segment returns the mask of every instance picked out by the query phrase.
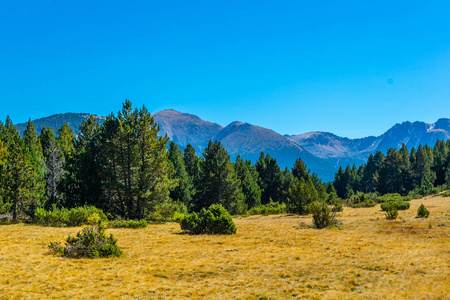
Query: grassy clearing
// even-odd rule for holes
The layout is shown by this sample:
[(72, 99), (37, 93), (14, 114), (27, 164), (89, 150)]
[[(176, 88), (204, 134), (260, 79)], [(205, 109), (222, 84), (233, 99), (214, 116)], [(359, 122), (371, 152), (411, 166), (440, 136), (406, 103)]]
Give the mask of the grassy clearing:
[[(230, 236), (194, 236), (182, 234), (179, 224), (151, 225), (144, 229), (108, 229), (107, 233), (113, 233), (124, 253), (121, 258), (92, 260), (86, 259), (69, 259), (49, 255), (47, 246), (50, 241), (64, 241), (70, 233), (74, 235), (80, 228), (53, 228), (22, 225), (22, 224), (0, 226), (0, 299), (33, 299), (60, 298), (83, 299), (89, 298), (122, 299), (205, 298), (216, 299), (283, 299), (291, 298), (365, 299), (446, 299), (450, 293), (450, 228), (441, 224), (450, 224), (450, 198), (435, 196), (411, 201), (411, 209), (398, 212), (402, 220), (387, 221), (379, 207), (353, 209), (347, 207), (338, 215), (343, 224), (343, 230), (321, 230), (309, 229), (299, 226), (300, 221), (311, 225), (311, 218), (285, 215), (269, 216), (256, 216), (234, 219), (238, 234)], [(423, 203), (431, 213), (428, 219), (415, 219), (418, 207)]]

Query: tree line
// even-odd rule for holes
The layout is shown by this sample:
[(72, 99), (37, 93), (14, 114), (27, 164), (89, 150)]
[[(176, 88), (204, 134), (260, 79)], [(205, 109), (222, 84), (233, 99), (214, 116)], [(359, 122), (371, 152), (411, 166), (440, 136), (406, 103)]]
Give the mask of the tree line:
[(231, 162), (229, 155), (221, 143), (211, 141), (200, 156), (190, 144), (182, 150), (166, 136), (158, 136), (159, 127), (145, 107), (133, 109), (130, 101), (126, 100), (118, 114), (110, 114), (101, 125), (93, 115), (81, 123), (77, 137), (67, 123), (56, 131), (44, 127), (38, 135), (30, 120), (22, 138), (8, 116), (5, 123), (0, 122), (0, 213), (11, 213), (15, 219), (21, 214), (31, 216), (38, 207), (49, 209), (54, 206), (70, 208), (90, 205), (100, 208), (114, 218), (131, 219), (147, 218), (153, 214), (176, 210), (186, 212), (199, 211), (213, 204), (220, 204), (233, 214), (243, 214), (249, 209), (274, 202), (283, 202), (289, 204), (293, 211), (302, 213), (310, 202), (321, 199), (325, 200), (335, 191), (331, 183), (324, 184), (316, 174), (311, 174), (299, 158), (291, 170), (287, 168), (282, 170), (275, 159), (263, 152), (255, 164), (238, 156), (235, 162)]
[(432, 149), (428, 144), (424, 146), (420, 145), (417, 149), (413, 148), (409, 151), (404, 143), (399, 150), (390, 148), (385, 155), (380, 151), (370, 155), (366, 163), (357, 168), (354, 164), (351, 168), (349, 164), (344, 170), (341, 166), (335, 175), (334, 186), (339, 197), (343, 198), (347, 198), (354, 194), (359, 192), (384, 194), (393, 193), (398, 193), (402, 195), (414, 194), (423, 195), (427, 195), (431, 193), (434, 187), (450, 188), (450, 140), (444, 141), (438, 140)]
[(199, 156), (190, 144), (181, 149), (166, 136), (157, 136), (160, 129), (146, 108), (133, 109), (131, 102), (127, 100), (116, 114), (111, 113), (101, 125), (93, 115), (81, 123), (77, 137), (67, 123), (55, 132), (44, 127), (38, 135), (30, 120), (22, 138), (8, 116), (5, 123), (0, 122), (0, 213), (12, 213), (14, 220), (19, 216), (33, 216), (37, 208), (71, 208), (89, 205), (102, 209), (110, 218), (127, 219), (144, 219), (161, 218), (176, 211), (183, 213), (197, 212), (214, 204), (220, 204), (233, 215), (243, 214), (252, 208), (284, 202), (291, 212), (303, 214), (308, 212), (308, 207), (312, 202), (320, 201), (335, 205), (339, 197), (346, 198), (357, 192), (399, 193), (405, 194), (413, 190), (423, 189), (450, 182), (449, 153), (450, 142), (439, 141), (432, 150), (428, 145), (409, 152), (404, 145), (400, 150), (390, 149), (385, 157), (380, 151), (369, 157), (368, 162), (359, 168), (348, 166), (345, 170), (340, 168), (333, 182), (324, 183), (316, 174), (311, 172), (299, 157), (291, 168), (281, 169), (276, 160), (263, 151), (255, 164), (238, 156), (233, 163), (221, 142), (211, 140)]

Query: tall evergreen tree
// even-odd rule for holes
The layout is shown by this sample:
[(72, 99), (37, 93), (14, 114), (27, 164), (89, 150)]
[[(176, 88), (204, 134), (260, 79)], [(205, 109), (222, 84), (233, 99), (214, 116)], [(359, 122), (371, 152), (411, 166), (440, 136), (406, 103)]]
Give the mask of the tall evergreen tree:
[(44, 165), (44, 160), (42, 148), (38, 135), (33, 124), (29, 118), (29, 120), (23, 135), (24, 144), (26, 148), (30, 151), (30, 154), (33, 160), (40, 166)]
[(83, 121), (79, 128), (79, 134), (74, 146), (76, 154), (72, 157), (69, 156), (66, 167), (70, 175), (64, 181), (64, 192), (66, 196), (65, 204), (69, 207), (88, 205), (93, 205), (103, 209), (103, 199), (102, 195), (103, 187), (102, 183), (100, 149), (98, 144), (100, 127), (96, 119), (92, 115), (85, 121)]
[[(170, 201), (170, 191), (176, 187), (176, 182), (172, 179), (173, 175), (173, 169), (168, 159), (168, 154), (166, 147), (169, 139), (167, 135), (162, 137), (158, 137), (159, 126), (144, 105), (141, 109), (135, 111), (135, 115), (137, 147), (137, 158), (138, 162), (137, 177), (137, 188), (138, 188), (135, 218), (142, 218), (146, 215), (154, 210), (156, 206)], [(126, 100), (125, 106), (129, 105)]]
[(293, 168), (292, 167), (292, 172), (293, 176), (299, 179), (304, 178), (302, 179), (307, 180), (310, 176), (310, 170), (306, 168), (308, 167), (306, 165), (299, 157), (295, 162)]
[(402, 182), (402, 172), (400, 168), (402, 159), (400, 154), (397, 149), (390, 148), (387, 153), (386, 157), (380, 169), (379, 184), (378, 190), (383, 194), (388, 193), (404, 193), (404, 188)]
[(251, 161), (245, 161), (238, 155), (234, 166), (236, 171), (237, 177), (240, 180), (241, 184), (242, 191), (245, 197), (245, 201), (248, 208), (259, 206), (261, 203), (261, 191), (257, 183), (257, 177), (255, 178), (251, 171), (253, 167), (251, 165)]
[(262, 193), (261, 198), (261, 203), (266, 204), (270, 202), (270, 200), (277, 202), (285, 202), (285, 194), (283, 191), (283, 173), (278, 164), (275, 158), (271, 158), (269, 154), (265, 155), (262, 151), (258, 160), (255, 165), (257, 171), (259, 175), (259, 179), (258, 183), (260, 187)]
[(201, 158), (196, 155), (196, 151), (195, 150), (191, 144), (188, 144), (185, 149), (184, 152), (184, 158), (185, 168), (190, 180), (194, 187), (193, 196), (194, 198), (198, 189), (198, 188), (200, 177), (200, 166)]
[(447, 156), (449, 152), (449, 148), (446, 143), (442, 140), (438, 140), (435, 145), (433, 149), (433, 151), (434, 163), (432, 167), (432, 171), (436, 174), (436, 178), (435, 185), (440, 186), (438, 185), (443, 185), (445, 182), (445, 173), (447, 165)]
[(57, 140), (57, 144), (59, 148), (62, 152), (63, 156), (66, 158), (71, 155), (73, 155), (74, 150), (75, 150), (74, 146), (75, 140), (76, 138), (72, 128), (65, 122), (64, 122), (62, 126), (57, 130), (58, 137)]
[(240, 188), (240, 184), (233, 167), (230, 161), (230, 157), (221, 143), (217, 141), (215, 142), (209, 141), (208, 146), (203, 152), (204, 160), (201, 164), (201, 171), (198, 202), (195, 209), (199, 210), (204, 207), (208, 207), (212, 204), (222, 204), (231, 214), (242, 214), (246, 209), (244, 197)]
[(415, 160), (413, 165), (412, 163), (412, 170), (413, 182), (414, 186), (420, 186), (425, 176), (429, 181), (434, 182), (437, 175), (431, 169), (433, 161), (432, 150), (427, 147), (422, 147), (420, 144), (415, 155)]
[(193, 201), (193, 195), (194, 187), (192, 181), (186, 171), (183, 157), (183, 153), (178, 147), (175, 142), (171, 141), (169, 148), (169, 153), (168, 158), (171, 162), (174, 168), (175, 177), (178, 182), (178, 186), (171, 191), (170, 192), (170, 199), (177, 201), (184, 203), (189, 210), (192, 210), (194, 204)]
[(316, 189), (315, 188), (313, 183), (310, 178), (306, 179), (302, 177), (299, 179), (297, 176), (293, 185), (290, 190), (289, 204), (288, 202), (290, 211), (295, 212), (293, 213), (303, 214), (307, 213), (308, 209), (308, 205), (313, 202), (319, 200), (319, 197)]
[(45, 186), (41, 176), (41, 172), (33, 161), (29, 151), (25, 146), (23, 140), (21, 139), (17, 130), (8, 117), (6, 121), (4, 134), (8, 139), (6, 164), (3, 175), (3, 201), (11, 203), (13, 219), (17, 219), (20, 212), (32, 216), (36, 208), (41, 206), (45, 199), (44, 195), (45, 191)]

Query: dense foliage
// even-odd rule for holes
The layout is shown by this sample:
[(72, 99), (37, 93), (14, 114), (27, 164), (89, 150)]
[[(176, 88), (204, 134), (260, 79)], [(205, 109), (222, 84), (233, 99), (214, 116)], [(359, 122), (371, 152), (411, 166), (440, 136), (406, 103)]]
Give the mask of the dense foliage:
[(392, 193), (397, 193), (404, 195), (422, 196), (439, 192), (439, 189), (432, 187), (439, 187), (442, 189), (450, 189), (450, 140), (444, 141), (438, 140), (432, 149), (428, 144), (424, 146), (420, 145), (417, 149), (412, 148), (410, 152), (404, 144), (399, 150), (391, 148), (387, 151), (386, 155), (379, 151), (375, 155), (371, 154), (366, 163), (357, 168), (354, 164), (352, 167), (348, 166), (344, 169), (341, 167), (335, 175), (334, 186), (339, 197), (344, 198), (348, 198), (357, 192), (385, 194)]
[(60, 227), (72, 227), (84, 225), (92, 225), (96, 224), (101, 221), (106, 221), (107, 218), (103, 211), (93, 206), (86, 206), (75, 208), (70, 209), (64, 208), (60, 208), (53, 206), (51, 210), (48, 211), (43, 208), (38, 208), (34, 216), (34, 220), (37, 224), (45, 226)]

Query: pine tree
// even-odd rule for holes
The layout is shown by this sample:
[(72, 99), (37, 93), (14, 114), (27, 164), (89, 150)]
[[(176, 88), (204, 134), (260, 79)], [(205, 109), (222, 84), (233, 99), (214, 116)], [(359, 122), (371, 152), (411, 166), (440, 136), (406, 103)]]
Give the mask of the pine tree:
[(318, 201), (318, 194), (310, 178), (305, 179), (303, 178), (295, 178), (295, 181), (290, 191), (289, 203), (288, 203), (290, 211), (299, 214), (303, 214), (307, 213), (309, 204), (315, 201)]
[(382, 194), (389, 193), (404, 193), (405, 191), (403, 187), (402, 180), (401, 161), (402, 161), (400, 153), (396, 149), (390, 148), (387, 153), (385, 160), (384, 160), (380, 170), (379, 185), (378, 189)]
[(299, 157), (295, 162), (293, 167), (292, 169), (292, 173), (294, 177), (299, 179), (304, 178), (302, 179), (307, 180), (310, 176), (310, 172), (309, 168), (308, 170), (306, 165)]
[(6, 164), (4, 168), (3, 179), (3, 201), (10, 203), (13, 215), (13, 219), (17, 219), (19, 214), (22, 213), (32, 216), (36, 208), (41, 206), (45, 199), (44, 195), (45, 191), (45, 186), (40, 171), (37, 167), (23, 141), (20, 137), (17, 130), (8, 116), (6, 121), (5, 128), (3, 135), (7, 137), (8, 142), (7, 149), (8, 154), (6, 160)]
[(192, 196), (195, 199), (197, 192), (199, 184), (200, 176), (200, 166), (201, 158), (196, 155), (196, 151), (195, 150), (190, 143), (185, 147), (184, 154), (184, 158), (185, 168), (188, 175), (190, 181), (193, 186)]
[(44, 164), (44, 159), (42, 147), (37, 133), (33, 124), (29, 118), (29, 120), (23, 135), (24, 144), (26, 148), (30, 151), (30, 154), (33, 159), (39, 166), (43, 166)]
[(449, 148), (445, 142), (441, 140), (437, 140), (437, 141), (433, 149), (434, 164), (433, 165), (431, 169), (436, 175), (436, 179), (435, 184), (438, 186), (443, 185), (445, 182), (445, 176), (446, 164), (447, 156), (449, 152)]
[(230, 157), (221, 143), (217, 141), (215, 142), (209, 141), (208, 146), (203, 152), (204, 160), (201, 164), (201, 169), (200, 182), (201, 182), (196, 210), (209, 207), (212, 204), (221, 204), (232, 214), (242, 214), (246, 209), (244, 197), (240, 188), (240, 184), (233, 167), (230, 161)]
[(265, 155), (262, 151), (258, 160), (255, 165), (257, 171), (259, 175), (258, 183), (260, 187), (262, 193), (261, 198), (261, 204), (267, 204), (272, 200), (276, 202), (285, 202), (285, 194), (283, 190), (283, 173), (278, 164), (275, 158), (271, 158), (269, 154)]
[(412, 163), (413, 181), (414, 186), (420, 186), (425, 176), (433, 183), (435, 181), (436, 175), (431, 169), (432, 163), (433, 163), (432, 150), (427, 146), (423, 148), (420, 144), (415, 155), (415, 160), (413, 165)]
[(140, 109), (133, 110), (131, 102), (126, 99), (121, 111), (118, 112), (117, 117), (110, 115), (102, 126), (100, 132), (94, 140), (98, 145), (93, 148), (98, 150), (98, 173), (102, 205), (106, 210), (118, 214), (124, 218), (136, 219), (143, 218), (154, 211), (157, 206), (170, 201), (170, 190), (176, 186), (173, 176), (173, 168), (168, 159), (168, 153), (166, 149), (168, 136), (158, 137), (159, 126), (155, 122), (153, 118), (144, 106)]
[(93, 205), (103, 209), (104, 198), (102, 196), (103, 185), (102, 185), (100, 148), (98, 143), (100, 127), (96, 119), (92, 115), (85, 121), (83, 121), (79, 128), (79, 134), (74, 146), (75, 150), (73, 157), (69, 156), (67, 160), (66, 167), (69, 174), (64, 180), (64, 192), (66, 196), (65, 205), (69, 207), (88, 205)]
[(72, 128), (65, 122), (64, 122), (62, 126), (57, 130), (58, 137), (57, 140), (57, 145), (62, 152), (63, 156), (63, 157), (67, 158), (69, 156), (73, 155), (74, 150), (75, 150), (74, 146), (75, 140), (76, 138)]
[(243, 192), (248, 209), (249, 208), (260, 206), (261, 202), (261, 191), (257, 183), (257, 177), (255, 178), (251, 171), (253, 167), (251, 165), (251, 161), (245, 161), (238, 155), (236, 159), (235, 165), (234, 165), (237, 176), (241, 183), (242, 192)]
[[(156, 206), (170, 201), (169, 192), (176, 187), (176, 182), (172, 179), (173, 175), (173, 169), (171, 164), (168, 159), (168, 154), (166, 147), (169, 139), (167, 135), (162, 137), (158, 137), (159, 126), (147, 110), (144, 105), (140, 110), (136, 110), (134, 114), (134, 120), (136, 128), (137, 170), (137, 184), (136, 213), (132, 216), (135, 218), (142, 218), (150, 212), (154, 210)], [(126, 100), (125, 106), (129, 105)], [(131, 158), (132, 163), (135, 161)]]
[(192, 210), (194, 204), (193, 201), (193, 193), (194, 187), (186, 171), (185, 165), (183, 157), (183, 152), (179, 150), (175, 142), (171, 141), (169, 148), (169, 153), (168, 158), (173, 165), (175, 173), (175, 177), (178, 182), (178, 186), (170, 192), (170, 198), (175, 201), (183, 202), (189, 210)]
[(328, 196), (326, 192), (326, 186), (318, 176), (315, 172), (311, 176), (311, 180), (318, 194), (318, 199), (321, 201), (327, 202)]

